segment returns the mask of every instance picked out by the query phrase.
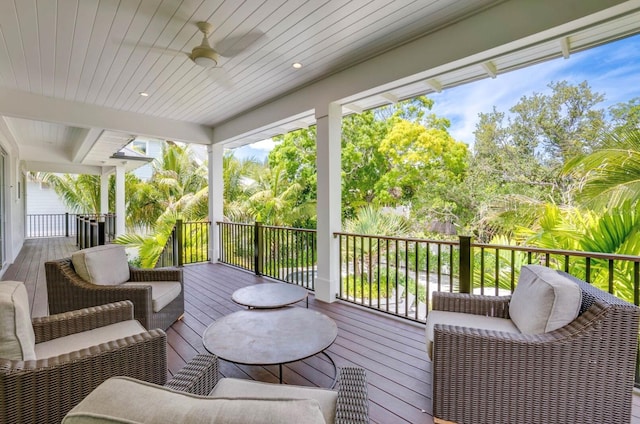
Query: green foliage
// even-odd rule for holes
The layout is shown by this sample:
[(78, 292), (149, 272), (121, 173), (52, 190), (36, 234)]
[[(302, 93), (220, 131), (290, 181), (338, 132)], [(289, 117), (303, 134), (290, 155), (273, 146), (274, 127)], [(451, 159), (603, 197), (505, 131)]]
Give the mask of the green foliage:
[(640, 198), (640, 129), (621, 129), (616, 132), (609, 134), (604, 137), (603, 147), (586, 155), (577, 156), (566, 164), (565, 173), (573, 178), (576, 182), (573, 187), (577, 199), (586, 206), (598, 209), (609, 209), (619, 207), (627, 202), (638, 202)]
[(620, 131), (625, 132), (640, 129), (640, 97), (636, 97), (628, 101), (611, 106), (609, 109), (614, 132)]
[(379, 283), (375, 282), (369, 282), (367, 276), (363, 275), (359, 276), (349, 275), (342, 279), (342, 292), (348, 296), (351, 296), (360, 299), (384, 299), (390, 297), (391, 293), (393, 293), (393, 286), (387, 285), (386, 282)]
[(79, 175), (44, 173), (38, 176), (42, 181), (52, 186), (69, 211), (76, 213), (83, 213), (96, 214), (100, 213), (100, 176), (83, 174)]
[[(600, 94), (594, 93), (586, 82), (576, 85), (563, 81), (549, 84), (550, 94), (535, 93), (531, 96), (526, 96), (510, 109), (512, 115), (508, 116), (494, 109), (491, 113), (480, 115), (480, 121), (476, 129), (476, 140), (468, 183), (470, 194), (469, 206), (476, 210), (476, 217), (470, 227), (483, 241), (490, 240), (495, 234), (509, 234), (514, 222), (524, 218), (524, 225), (532, 222), (545, 203), (571, 206), (575, 203), (573, 193), (569, 189), (574, 180), (559, 172), (565, 163), (577, 155), (587, 154), (596, 150), (601, 146), (600, 134), (607, 129), (604, 110), (595, 108), (605, 98)], [(534, 212), (526, 210), (535, 204)]]
[[(628, 202), (602, 213), (577, 208), (561, 211), (556, 207), (548, 207), (540, 220), (541, 225), (536, 228), (520, 228), (519, 232), (526, 244), (547, 249), (557, 249), (639, 256), (640, 250), (640, 204)], [(626, 261), (614, 261), (614, 294), (629, 301), (633, 301), (633, 264)], [(590, 264), (591, 279), (593, 284), (605, 290), (609, 288), (609, 260), (592, 260)], [(570, 273), (580, 278), (586, 278), (586, 261), (573, 260), (569, 265)], [(552, 257), (548, 265), (558, 269), (564, 269), (564, 257)]]

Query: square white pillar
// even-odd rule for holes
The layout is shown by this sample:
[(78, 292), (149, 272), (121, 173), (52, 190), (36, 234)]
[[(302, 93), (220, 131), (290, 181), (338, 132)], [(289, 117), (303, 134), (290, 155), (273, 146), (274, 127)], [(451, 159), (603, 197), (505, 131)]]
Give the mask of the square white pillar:
[(220, 144), (207, 146), (208, 158), (208, 200), (209, 220), (211, 223), (209, 238), (209, 256), (212, 263), (218, 262), (219, 256), (219, 233), (216, 223), (223, 220), (224, 183), (223, 174), (223, 165), (224, 147)]
[(102, 173), (100, 176), (100, 213), (105, 214), (109, 213), (109, 207), (108, 203), (109, 197), (109, 181), (110, 173), (109, 175), (103, 167)]
[(329, 103), (326, 110), (316, 109), (316, 115), (317, 133), (316, 137), (317, 151), (317, 276), (315, 284), (315, 298), (325, 302), (334, 302), (339, 289), (340, 278), (339, 259), (339, 241), (332, 233), (341, 231), (341, 128), (342, 114), (341, 105), (334, 103)]
[(125, 234), (126, 228), (125, 187), (125, 169), (124, 164), (116, 166), (115, 189), (115, 202), (116, 224), (115, 233), (116, 237)]

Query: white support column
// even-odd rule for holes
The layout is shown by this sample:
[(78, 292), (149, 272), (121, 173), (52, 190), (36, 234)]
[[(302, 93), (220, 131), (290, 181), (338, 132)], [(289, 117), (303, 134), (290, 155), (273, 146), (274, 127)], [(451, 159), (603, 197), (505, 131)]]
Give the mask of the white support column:
[(115, 202), (116, 224), (115, 233), (116, 237), (124, 234), (125, 232), (126, 219), (125, 196), (125, 169), (124, 164), (116, 166), (115, 189)]
[(223, 165), (224, 147), (220, 144), (208, 145), (207, 149), (208, 155), (208, 174), (209, 178), (208, 185), (208, 201), (209, 219), (211, 223), (209, 238), (209, 256), (212, 263), (218, 262), (220, 253), (219, 248), (219, 234), (216, 222), (223, 220), (224, 183), (223, 174)]
[(109, 179), (110, 175), (104, 167), (100, 176), (100, 213), (105, 214), (109, 213), (109, 206), (108, 202), (109, 198), (108, 194), (109, 188)]
[(315, 285), (315, 298), (325, 302), (334, 302), (339, 289), (340, 274), (339, 263), (339, 240), (333, 237), (333, 233), (341, 230), (341, 124), (342, 114), (341, 105), (334, 103), (330, 103), (325, 110), (316, 108), (316, 115), (317, 133), (316, 137), (317, 151), (317, 263), (318, 276)]

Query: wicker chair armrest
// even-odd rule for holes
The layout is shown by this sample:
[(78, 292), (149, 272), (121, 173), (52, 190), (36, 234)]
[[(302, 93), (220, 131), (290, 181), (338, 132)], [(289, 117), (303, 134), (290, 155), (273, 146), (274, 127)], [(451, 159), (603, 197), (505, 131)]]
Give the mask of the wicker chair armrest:
[(143, 269), (132, 267), (130, 265), (130, 282), (160, 281), (178, 281), (183, 284), (183, 270), (180, 268), (171, 267), (148, 269)]
[(133, 319), (134, 315), (134, 307), (131, 301), (126, 300), (88, 308), (42, 317), (37, 317), (32, 319), (32, 324), (34, 329), (36, 344), (72, 334), (90, 330), (112, 324)]
[(172, 379), (165, 384), (165, 387), (175, 390), (181, 391), (197, 395), (205, 396), (209, 394), (217, 383), (219, 378), (218, 367), (218, 360), (217, 356), (209, 354), (199, 354), (186, 364), (179, 372), (174, 375)]
[(76, 405), (101, 383), (110, 377), (123, 375), (161, 385), (167, 381), (167, 366), (166, 333), (157, 329), (54, 357), (30, 361), (14, 361), (0, 358), (0, 421), (9, 422), (33, 422), (33, 416), (38, 417), (37, 422), (59, 423), (67, 412)]
[(442, 292), (434, 292), (432, 296), (432, 309), (435, 310), (464, 313), (487, 316), (502, 318), (509, 318), (509, 303), (512, 296), (492, 296)]
[(361, 368), (351, 367), (344, 367), (340, 369), (338, 395), (336, 409), (336, 413), (335, 424), (369, 424), (368, 408), (369, 404), (367, 390), (367, 383), (365, 370)]

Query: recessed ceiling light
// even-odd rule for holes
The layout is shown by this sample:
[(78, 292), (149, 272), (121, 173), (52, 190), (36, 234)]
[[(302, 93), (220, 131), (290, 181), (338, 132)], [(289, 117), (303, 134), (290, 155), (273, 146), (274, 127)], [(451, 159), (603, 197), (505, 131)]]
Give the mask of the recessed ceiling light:
[(140, 94), (139, 95), (143, 97), (148, 97), (149, 95), (149, 93), (142, 91), (138, 93)]
[(292, 64), (292, 67), (296, 69), (299, 69), (303, 67), (302, 63), (296, 62)]

